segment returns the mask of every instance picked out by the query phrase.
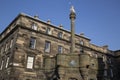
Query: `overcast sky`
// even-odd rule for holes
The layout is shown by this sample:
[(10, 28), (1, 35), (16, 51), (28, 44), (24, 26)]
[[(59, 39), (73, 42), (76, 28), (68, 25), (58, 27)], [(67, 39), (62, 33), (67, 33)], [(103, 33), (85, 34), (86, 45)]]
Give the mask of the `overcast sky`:
[(81, 32), (85, 34), (85, 36), (91, 39), (91, 43), (101, 46), (108, 45), (110, 50), (116, 50), (120, 49), (120, 0), (0, 0), (0, 34), (20, 12), (25, 13), (32, 16), (37, 15), (39, 15), (39, 18), (42, 20), (46, 21), (49, 19), (51, 20), (52, 24), (57, 25), (57, 26), (61, 24), (63, 25), (65, 29), (70, 30), (70, 22), (69, 18), (70, 6), (73, 5), (74, 5), (76, 13), (76, 19), (75, 26), (75, 30), (77, 34), (80, 34)]

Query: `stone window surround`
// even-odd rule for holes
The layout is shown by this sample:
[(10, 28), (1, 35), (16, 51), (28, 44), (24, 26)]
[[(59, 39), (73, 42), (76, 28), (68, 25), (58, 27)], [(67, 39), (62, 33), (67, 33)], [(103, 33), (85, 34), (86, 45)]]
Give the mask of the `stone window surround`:
[(49, 41), (45, 41), (45, 47), (44, 51), (48, 53), (50, 53), (51, 49), (51, 42)]
[(34, 65), (34, 58), (36, 57), (32, 56), (29, 56), (28, 54), (27, 58), (26, 67), (28, 69), (33, 69)]
[(30, 39), (30, 43), (29, 46), (31, 49), (35, 49), (36, 45), (36, 38), (35, 37), (31, 37)]
[(7, 56), (5, 68), (7, 68), (9, 64), (9, 58), (10, 60), (9, 56)]
[(63, 47), (60, 45), (58, 45), (58, 53), (63, 53)]
[(32, 27), (33, 30), (38, 30), (38, 27), (36, 23), (32, 23), (31, 27)]

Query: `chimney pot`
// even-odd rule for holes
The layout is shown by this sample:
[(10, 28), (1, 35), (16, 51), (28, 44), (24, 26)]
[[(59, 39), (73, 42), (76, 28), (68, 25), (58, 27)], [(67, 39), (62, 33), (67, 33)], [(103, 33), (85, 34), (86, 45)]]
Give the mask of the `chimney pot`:
[(48, 19), (47, 22), (49, 25), (51, 23), (50, 19)]
[(84, 33), (80, 33), (80, 36), (84, 36)]
[(58, 26), (61, 28), (63, 28), (63, 25), (61, 24)]
[(37, 15), (34, 16), (35, 19), (39, 19), (39, 16)]

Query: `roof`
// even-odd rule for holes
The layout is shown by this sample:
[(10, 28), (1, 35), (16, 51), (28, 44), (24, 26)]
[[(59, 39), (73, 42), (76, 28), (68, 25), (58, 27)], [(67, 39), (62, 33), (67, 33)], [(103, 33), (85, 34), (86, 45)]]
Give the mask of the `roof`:
[[(59, 29), (66, 32), (70, 33), (71, 32), (62, 28), (60, 28), (57, 26), (53, 24), (49, 24), (45, 21), (38, 19), (40, 18), (35, 18), (31, 16), (24, 13), (22, 13), (18, 14), (18, 15), (7, 27), (0, 35), (1, 36), (9, 27), (10, 26), (18, 19), (22, 16), (25, 17), (29, 18), (38, 22), (40, 22), (51, 26), (52, 27)], [(83, 36), (76, 34), (74, 35), (81, 37), (90, 41), (90, 39), (84, 36)]]

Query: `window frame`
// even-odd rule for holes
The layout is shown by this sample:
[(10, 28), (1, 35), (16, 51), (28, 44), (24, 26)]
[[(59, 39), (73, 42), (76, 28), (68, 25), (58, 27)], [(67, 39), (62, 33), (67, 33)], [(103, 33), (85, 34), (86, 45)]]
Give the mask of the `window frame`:
[(31, 49), (35, 49), (36, 47), (36, 38), (35, 37), (31, 37), (30, 40), (29, 46)]
[(46, 35), (47, 34), (51, 35), (51, 28), (47, 27), (46, 31)]
[(82, 40), (80, 40), (80, 45), (84, 45), (84, 41)]
[(33, 23), (31, 26), (32, 29), (34, 30), (38, 30), (38, 27), (36, 23)]
[(10, 57), (8, 56), (6, 60), (5, 68), (8, 68), (9, 64)]
[(114, 70), (110, 69), (110, 74), (112, 78), (114, 76), (113, 71)]
[[(35, 57), (33, 56), (27, 56), (26, 64), (26, 68), (29, 69), (34, 69), (34, 61)], [(32, 60), (31, 62), (29, 58), (32, 58)], [(29, 65), (30, 65), (30, 66), (29, 67)]]
[(2, 55), (4, 51), (4, 47), (2, 45), (1, 48), (0, 55)]
[(80, 54), (83, 53), (84, 53), (84, 47), (80, 46), (79, 50), (80, 48)]
[(104, 70), (104, 76), (107, 76), (107, 70)]
[[(45, 47), (44, 52), (49, 53), (51, 52), (51, 42), (49, 41), (45, 41)], [(49, 49), (47, 52), (48, 47)]]
[(12, 38), (10, 41), (10, 47), (9, 45), (10, 49), (13, 45), (13, 41), (14, 42)]
[(2, 70), (4, 65), (4, 60), (1, 61), (0, 70)]
[(63, 32), (58, 32), (58, 38), (62, 39), (63, 37)]
[(64, 46), (58, 45), (58, 53), (63, 53), (63, 47)]
[(5, 53), (8, 49), (8, 44), (9, 46), (8, 41), (5, 45)]

